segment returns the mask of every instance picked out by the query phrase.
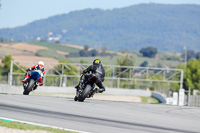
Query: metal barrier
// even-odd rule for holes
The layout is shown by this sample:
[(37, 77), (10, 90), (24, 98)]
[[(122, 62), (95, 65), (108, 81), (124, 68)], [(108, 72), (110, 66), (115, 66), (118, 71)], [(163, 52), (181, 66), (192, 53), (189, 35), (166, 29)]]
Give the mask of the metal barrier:
[[(136, 89), (134, 88), (141, 89), (146, 89), (150, 87), (148, 86), (151, 86), (150, 82), (155, 82), (154, 85), (159, 82), (157, 81), (151, 80), (151, 81), (147, 79), (146, 81), (144, 80), (128, 78), (121, 78), (109, 77), (105, 77), (105, 79), (103, 83), (105, 87), (112, 88), (117, 88), (132, 89)], [(80, 77), (79, 76), (65, 75), (54, 75), (48, 74), (44, 76), (44, 86), (48, 86), (65, 87), (73, 87), (77, 85), (80, 79)], [(22, 84), (22, 79), (24, 78), (24, 74), (22, 73), (13, 73), (12, 78), (12, 85), (19, 86), (23, 85)], [(163, 94), (167, 93), (169, 88), (170, 88), (170, 84), (165, 84), (169, 86), (160, 86), (159, 89), (155, 89), (155, 90), (163, 93)]]
[(8, 84), (8, 78), (9, 80), (8, 76), (0, 76), (0, 84)]
[(193, 95), (189, 97), (189, 101), (188, 105), (191, 106), (200, 107), (200, 95)]
[[(118, 88), (124, 88), (131, 89), (135, 88), (140, 89), (145, 89), (149, 88), (152, 84), (158, 87), (154, 88), (157, 90), (160, 89), (160, 91), (167, 92), (169, 89), (171, 84), (180, 84), (180, 88), (182, 88), (183, 80), (183, 69), (157, 68), (144, 67), (128, 66), (108, 65), (104, 65), (105, 71), (106, 72), (105, 77), (104, 85), (107, 87)], [(85, 68), (86, 68), (91, 64), (73, 63), (63, 63), (45, 62), (45, 67), (46, 73), (44, 79), (44, 86), (58, 86), (60, 87), (73, 86), (77, 85), (79, 80), (79, 76)], [(21, 85), (21, 81), (24, 77), (25, 70), (33, 65), (37, 63), (38, 62), (26, 61), (11, 61), (11, 66), (8, 81), (10, 85)], [(24, 73), (17, 73), (13, 72), (13, 68), (14, 66), (20, 68)], [(20, 66), (25, 66), (23, 67)]]

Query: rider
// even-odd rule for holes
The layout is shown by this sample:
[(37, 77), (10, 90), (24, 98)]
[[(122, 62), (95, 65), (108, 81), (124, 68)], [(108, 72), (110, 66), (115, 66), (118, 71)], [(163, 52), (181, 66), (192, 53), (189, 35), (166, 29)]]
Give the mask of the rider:
[(30, 68), (29, 67), (26, 71), (28, 72), (25, 74), (25, 76), (24, 80), (22, 80), (23, 83), (27, 81), (26, 80), (29, 78), (29, 74), (28, 71), (35, 70), (41, 70), (42, 74), (41, 72), (41, 76), (38, 81), (39, 82), (39, 86), (42, 86), (43, 84), (43, 77), (45, 73), (44, 66), (44, 62), (43, 61), (39, 61), (37, 65), (35, 65)]
[(81, 86), (85, 79), (85, 74), (90, 72), (96, 75), (98, 78), (99, 79), (97, 83), (95, 84), (99, 87), (98, 92), (101, 93), (105, 91), (105, 88), (102, 83), (104, 80), (105, 75), (105, 71), (102, 65), (100, 60), (99, 59), (95, 59), (93, 62), (93, 65), (89, 66), (87, 69), (85, 69), (81, 75), (81, 77), (79, 83), (75, 88), (78, 90)]

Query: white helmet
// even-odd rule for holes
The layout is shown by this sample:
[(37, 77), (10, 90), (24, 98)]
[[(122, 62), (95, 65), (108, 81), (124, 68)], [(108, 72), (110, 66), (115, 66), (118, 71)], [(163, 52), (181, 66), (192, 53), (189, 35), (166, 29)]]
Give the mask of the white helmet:
[(40, 65), (44, 66), (44, 62), (43, 61), (39, 61), (38, 64), (39, 65)]

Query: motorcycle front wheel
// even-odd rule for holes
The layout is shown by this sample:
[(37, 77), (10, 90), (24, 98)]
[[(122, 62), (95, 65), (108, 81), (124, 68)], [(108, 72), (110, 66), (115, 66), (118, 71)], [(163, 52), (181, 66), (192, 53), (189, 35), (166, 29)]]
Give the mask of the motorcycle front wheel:
[(92, 88), (92, 86), (88, 84), (88, 86), (87, 84), (81, 95), (79, 95), (78, 100), (80, 102), (84, 102), (85, 99), (89, 94)]
[(32, 90), (34, 86), (35, 82), (33, 79), (31, 79), (28, 84), (28, 85), (24, 90), (23, 95), (29, 95), (29, 94)]

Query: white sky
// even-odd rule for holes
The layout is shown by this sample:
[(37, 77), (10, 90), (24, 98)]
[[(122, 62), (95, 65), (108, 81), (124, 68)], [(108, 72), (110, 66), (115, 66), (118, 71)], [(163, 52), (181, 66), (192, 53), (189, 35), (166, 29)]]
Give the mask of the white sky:
[(2, 7), (1, 5), (0, 14), (0, 28), (10, 28), (18, 26), (21, 26), (31, 22), (37, 20), (60, 14), (67, 13), (71, 11), (80, 10), (88, 8), (93, 8), (108, 9), (119, 8), (133, 5), (137, 4), (154, 2), (153, 3), (174, 4), (200, 4), (200, 0), (0, 0)]

